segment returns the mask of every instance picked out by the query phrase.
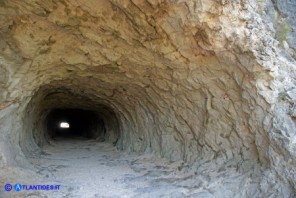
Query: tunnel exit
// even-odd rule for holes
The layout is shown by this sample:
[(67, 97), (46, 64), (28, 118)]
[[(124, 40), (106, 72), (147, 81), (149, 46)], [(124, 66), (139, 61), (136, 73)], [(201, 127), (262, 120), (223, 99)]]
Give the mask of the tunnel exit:
[(104, 122), (98, 113), (90, 110), (76, 109), (53, 109), (47, 117), (47, 132), (50, 137), (54, 139), (59, 137), (68, 138), (80, 138), (95, 139), (104, 136), (106, 131)]
[(70, 128), (70, 124), (67, 122), (60, 122), (60, 128), (63, 129), (69, 129)]

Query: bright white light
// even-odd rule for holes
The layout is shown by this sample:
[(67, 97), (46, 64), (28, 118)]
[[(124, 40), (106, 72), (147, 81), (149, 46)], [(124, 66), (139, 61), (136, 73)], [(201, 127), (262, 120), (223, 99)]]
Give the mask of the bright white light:
[(60, 124), (60, 128), (70, 128), (70, 127), (69, 123), (65, 122), (61, 122)]

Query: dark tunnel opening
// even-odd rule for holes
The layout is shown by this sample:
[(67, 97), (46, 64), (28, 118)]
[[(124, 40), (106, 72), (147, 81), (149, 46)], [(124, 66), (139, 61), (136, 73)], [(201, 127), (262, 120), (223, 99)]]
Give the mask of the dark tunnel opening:
[(54, 146), (58, 144), (68, 143), (72, 141), (77, 143), (81, 142), (82, 143), (88, 140), (108, 143), (122, 150), (122, 143), (120, 140), (123, 128), (120, 112), (118, 110), (113, 104), (92, 95), (81, 94), (79, 91), (75, 92), (59, 86), (46, 86), (39, 89), (26, 107), (26, 115), (23, 121), (24, 123), (24, 133), (21, 134), (21, 138), (20, 145), (22, 150), (26, 156), (33, 156), (38, 155), (49, 146)]
[(54, 140), (58, 138), (65, 138), (70, 139), (75, 138), (98, 139), (101, 141), (105, 140), (106, 131), (105, 124), (98, 112), (93, 111), (89, 110), (77, 109), (54, 109), (47, 115), (47, 133), (50, 138)]

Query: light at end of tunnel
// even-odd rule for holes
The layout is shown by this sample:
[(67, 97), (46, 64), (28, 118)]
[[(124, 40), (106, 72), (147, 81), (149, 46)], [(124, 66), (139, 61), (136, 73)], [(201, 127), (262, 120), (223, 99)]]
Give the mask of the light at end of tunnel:
[(70, 128), (70, 127), (69, 123), (65, 122), (61, 122), (60, 124), (60, 128)]

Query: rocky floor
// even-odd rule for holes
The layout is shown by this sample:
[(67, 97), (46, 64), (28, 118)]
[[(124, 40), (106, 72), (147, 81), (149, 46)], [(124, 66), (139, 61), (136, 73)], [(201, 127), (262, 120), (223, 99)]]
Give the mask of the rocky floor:
[[(45, 147), (42, 156), (30, 159), (35, 169), (31, 171), (23, 171), (18, 169), (5, 171), (6, 180), (1, 182), (1, 185), (9, 182), (12, 184), (19, 183), (29, 185), (61, 185), (59, 190), (51, 191), (32, 191), (23, 190), (19, 192), (12, 191), (5, 193), (2, 187), (0, 197), (98, 197), (251, 197), (258, 197), (257, 192), (258, 181), (252, 180), (250, 174), (239, 174), (234, 167), (216, 169), (208, 163), (196, 167), (196, 172), (193, 171), (195, 167), (190, 168), (181, 162), (170, 162), (161, 158), (146, 154), (142, 155), (134, 154), (130, 154), (119, 151), (111, 145), (106, 143), (99, 143), (94, 140), (70, 140), (60, 139)], [(240, 194), (234, 194), (234, 192), (240, 192)]]

